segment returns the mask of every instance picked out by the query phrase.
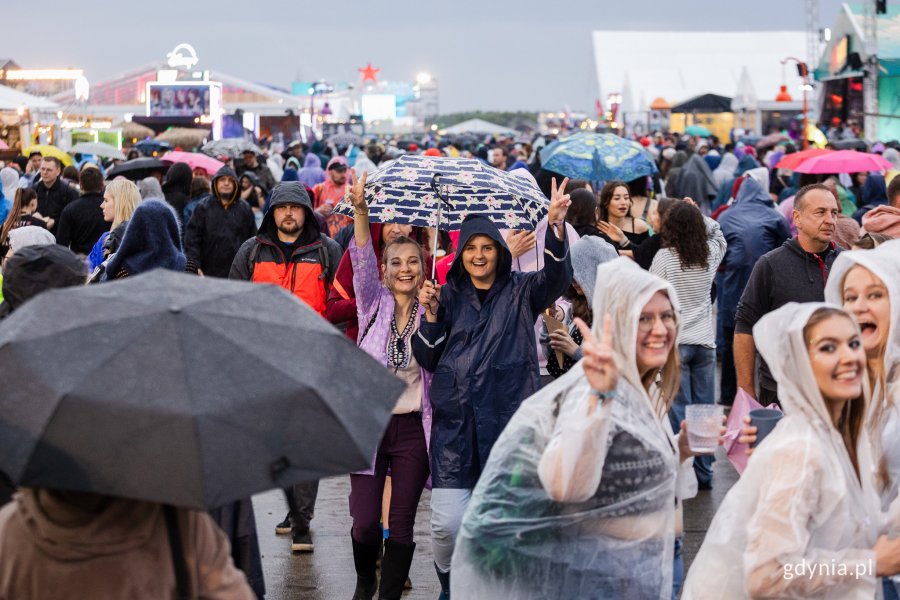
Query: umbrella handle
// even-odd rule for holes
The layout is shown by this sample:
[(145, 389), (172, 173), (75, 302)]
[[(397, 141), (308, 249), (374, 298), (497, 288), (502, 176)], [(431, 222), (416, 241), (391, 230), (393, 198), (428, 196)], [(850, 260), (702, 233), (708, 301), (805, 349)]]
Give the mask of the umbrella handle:
[(432, 243), (432, 267), (431, 280), (436, 283), (436, 256), (437, 244), (439, 236), (441, 216), (443, 203), (443, 198), (440, 192), (438, 182), (440, 175), (436, 173), (432, 175), (431, 186), (439, 200), (438, 204), (435, 228), (435, 234)]

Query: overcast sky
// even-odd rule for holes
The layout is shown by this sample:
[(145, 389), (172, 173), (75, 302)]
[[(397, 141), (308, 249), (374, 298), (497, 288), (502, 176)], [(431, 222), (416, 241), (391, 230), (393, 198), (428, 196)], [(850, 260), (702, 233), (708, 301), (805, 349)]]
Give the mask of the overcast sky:
[[(273, 0), (236, 2), (190, 0), (105, 4), (89, 9), (58, 0), (44, 0), (33, 10), (5, 10), (1, 51), (25, 68), (71, 67), (84, 69), (90, 81), (101, 81), (163, 58), (177, 43), (188, 42), (197, 49), (201, 68), (213, 68), (255, 81), (286, 87), (295, 80), (359, 81), (356, 69), (371, 61), (385, 80), (411, 80), (417, 72), (427, 70), (439, 79), (441, 113), (469, 110), (531, 110), (590, 109), (597, 91), (590, 32), (599, 29), (638, 30), (801, 30), (805, 28), (804, 0), (520, 0), (516, 2), (493, 0), (341, 0)], [(838, 0), (819, 0), (819, 27), (831, 26), (841, 6)], [(634, 44), (654, 44), (653, 37), (633, 40)]]

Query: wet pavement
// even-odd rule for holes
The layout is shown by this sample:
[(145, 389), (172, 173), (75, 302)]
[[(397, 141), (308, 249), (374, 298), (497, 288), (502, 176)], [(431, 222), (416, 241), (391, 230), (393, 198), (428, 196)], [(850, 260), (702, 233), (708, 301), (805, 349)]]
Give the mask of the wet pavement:
[[(311, 530), (315, 549), (312, 553), (292, 554), (290, 550), (290, 535), (275, 535), (274, 526), (285, 517), (287, 510), (283, 494), (278, 490), (254, 497), (254, 501), (266, 583), (268, 600), (349, 600), (353, 595), (355, 580), (350, 539), (351, 522), (348, 505), (349, 476), (322, 480)], [(685, 502), (684, 518), (685, 534), (684, 556), (687, 569), (699, 548), (715, 510), (737, 478), (737, 474), (720, 449), (714, 467), (713, 490), (700, 492), (696, 498)], [(430, 537), (430, 492), (426, 489), (421, 500), (415, 528), (416, 553), (410, 575), (414, 587), (403, 595), (404, 600), (433, 600), (438, 597), (439, 589), (431, 558)]]

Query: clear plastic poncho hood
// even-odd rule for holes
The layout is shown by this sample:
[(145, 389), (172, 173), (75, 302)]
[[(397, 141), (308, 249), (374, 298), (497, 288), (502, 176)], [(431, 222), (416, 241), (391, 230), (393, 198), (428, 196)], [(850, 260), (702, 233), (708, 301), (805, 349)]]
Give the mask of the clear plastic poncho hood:
[[(476, 487), (457, 538), (452, 571), (452, 593), (455, 600), (501, 598), (529, 599), (616, 598), (671, 598), (676, 475), (678, 471), (677, 444), (666, 419), (659, 419), (654, 403), (643, 388), (636, 364), (637, 323), (644, 306), (657, 291), (666, 292), (677, 311), (675, 292), (668, 283), (643, 270), (627, 258), (619, 258), (598, 267), (593, 303), (595, 335), (599, 337), (604, 313), (612, 314), (614, 351), (620, 372), (616, 398), (607, 401), (586, 419), (590, 388), (579, 361), (568, 373), (525, 401), (500, 436)], [(549, 448), (572, 445), (568, 456), (597, 457), (587, 467), (563, 460), (560, 485), (570, 499), (555, 501), (545, 487), (541, 460)]]
[(876, 484), (882, 499), (882, 508), (886, 509), (891, 502), (897, 498), (900, 485), (900, 240), (891, 240), (872, 250), (860, 250), (846, 251), (839, 254), (832, 267), (826, 286), (825, 295), (826, 301), (838, 305), (843, 305), (843, 288), (845, 279), (849, 271), (856, 266), (864, 267), (880, 279), (887, 288), (890, 304), (890, 324), (884, 358), (885, 389), (879, 383), (872, 391), (872, 401), (868, 412), (867, 427), (872, 445), (872, 456), (877, 468)]
[(813, 374), (803, 330), (816, 309), (833, 306), (822, 303), (788, 304), (764, 316), (753, 329), (754, 340), (778, 384), (779, 396), (785, 415), (777, 426), (755, 450), (742, 477), (728, 493), (717, 512), (687, 576), (682, 599), (750, 598), (750, 588), (763, 597), (800, 597), (829, 599), (874, 598), (880, 582), (874, 575), (874, 544), (881, 527), (879, 501), (872, 482), (872, 465), (864, 428), (858, 444), (859, 480), (840, 434), (834, 426)]

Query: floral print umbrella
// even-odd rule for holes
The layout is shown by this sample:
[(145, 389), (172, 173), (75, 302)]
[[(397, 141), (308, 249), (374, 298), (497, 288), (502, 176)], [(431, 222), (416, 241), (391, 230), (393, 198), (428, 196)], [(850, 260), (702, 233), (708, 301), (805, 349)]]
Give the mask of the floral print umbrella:
[[(549, 202), (532, 180), (493, 168), (475, 159), (463, 159), (417, 155), (404, 155), (391, 163), (369, 174), (365, 188), (370, 221), (380, 223), (397, 223), (423, 227), (436, 227), (450, 231), (459, 229), (467, 214), (481, 214), (487, 216), (501, 229), (523, 229), (532, 230), (547, 213)], [(353, 207), (346, 197), (336, 206), (334, 213), (353, 216)]]

